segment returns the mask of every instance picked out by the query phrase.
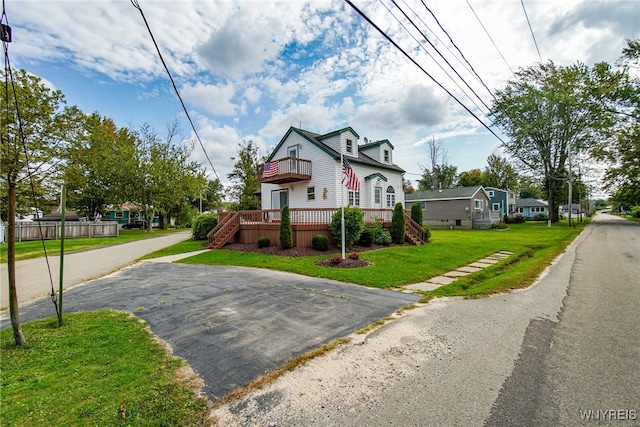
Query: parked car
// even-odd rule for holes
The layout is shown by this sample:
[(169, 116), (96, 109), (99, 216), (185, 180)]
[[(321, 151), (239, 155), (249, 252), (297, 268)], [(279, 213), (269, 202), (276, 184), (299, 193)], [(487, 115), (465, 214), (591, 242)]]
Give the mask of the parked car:
[(136, 220), (131, 222), (127, 223), (122, 226), (123, 229), (132, 229), (136, 228), (141, 229), (146, 229), (147, 227), (147, 222), (144, 220)]

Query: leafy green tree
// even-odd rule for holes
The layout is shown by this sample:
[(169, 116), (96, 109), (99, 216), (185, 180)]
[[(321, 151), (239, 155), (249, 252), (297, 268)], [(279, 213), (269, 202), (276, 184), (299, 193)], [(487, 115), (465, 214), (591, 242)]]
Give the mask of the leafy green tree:
[(461, 172), (458, 178), (458, 185), (464, 187), (470, 187), (483, 185), (484, 177), (483, 172), (479, 169), (471, 169), (473, 170)]
[(487, 165), (484, 170), (483, 174), (482, 185), (486, 187), (491, 187), (501, 189), (513, 189), (517, 188), (518, 182), (518, 174), (515, 169), (506, 158), (492, 154), (487, 159)]
[(359, 239), (363, 229), (364, 229), (364, 212), (360, 209), (356, 207), (346, 207), (344, 208), (339, 208), (333, 215), (329, 228), (335, 240), (341, 245), (342, 235), (341, 227), (342, 209), (344, 209), (345, 246), (346, 247), (350, 247)]
[(599, 86), (603, 79), (597, 72), (597, 66), (592, 70), (582, 64), (578, 64), (566, 67), (556, 66), (552, 61), (519, 70), (515, 79), (510, 81), (505, 88), (496, 92), (496, 97), (492, 109), (494, 123), (502, 128), (509, 139), (504, 148), (533, 174), (543, 177), (552, 221), (558, 221), (559, 194), (567, 178), (567, 156), (586, 151), (599, 142), (606, 140), (608, 132), (614, 124), (613, 114), (593, 93), (593, 89)]
[(281, 219), (279, 231), (279, 237), (280, 245), (281, 249), (289, 249), (293, 247), (292, 234), (292, 229), (290, 219), (290, 214), (288, 205), (285, 205), (282, 210), (281, 215)]
[(260, 190), (260, 186), (257, 175), (258, 159), (258, 147), (252, 140), (244, 141), (238, 145), (238, 150), (233, 169), (227, 176), (232, 182), (231, 192), (235, 200), (234, 205), (237, 210), (254, 210), (260, 208), (259, 200), (255, 193)]
[(218, 179), (208, 180), (206, 184), (205, 188), (202, 192), (201, 199), (194, 201), (194, 206), (197, 206), (200, 210), (200, 200), (202, 201), (201, 207), (203, 212), (206, 211), (211, 211), (215, 208), (219, 207), (223, 204), (224, 200), (225, 190), (223, 186)]
[(396, 203), (393, 211), (391, 228), (390, 232), (392, 240), (395, 244), (400, 244), (404, 243), (406, 230), (406, 225), (404, 209), (401, 203)]
[[(26, 342), (20, 326), (15, 270), (15, 217), (19, 210), (30, 211), (39, 200), (33, 201), (29, 191), (33, 188), (45, 189), (54, 187), (59, 175), (60, 166), (70, 132), (77, 126), (78, 109), (65, 106), (64, 96), (60, 91), (52, 90), (42, 83), (41, 79), (22, 70), (14, 70), (6, 68), (2, 80), (4, 90), (0, 91), (0, 183), (7, 203), (2, 205), (2, 218), (7, 221), (9, 309), (14, 338), (16, 345), (22, 345)], [(26, 192), (18, 196), (18, 190)], [(19, 207), (18, 200), (25, 204)]]

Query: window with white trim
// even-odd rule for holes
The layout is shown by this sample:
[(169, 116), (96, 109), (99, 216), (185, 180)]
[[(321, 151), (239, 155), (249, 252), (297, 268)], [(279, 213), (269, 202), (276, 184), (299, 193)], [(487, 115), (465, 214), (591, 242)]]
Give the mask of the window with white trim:
[(386, 207), (389, 208), (393, 208), (395, 205), (395, 192), (393, 187), (392, 186), (388, 186), (386, 192)]
[(381, 198), (382, 188), (378, 187), (376, 187), (374, 191), (374, 203), (378, 205), (381, 203)]
[(384, 152), (384, 162), (386, 163), (390, 163), (390, 151), (385, 149)]
[(474, 199), (474, 208), (477, 210), (482, 210), (484, 207), (484, 200), (480, 199)]
[(352, 154), (353, 154), (353, 141), (349, 139), (347, 139), (346, 142), (346, 152)]
[(358, 191), (349, 191), (348, 194), (348, 205), (351, 206), (360, 206), (360, 192)]
[(315, 187), (307, 187), (307, 199), (308, 201), (315, 200)]
[(490, 198), (493, 198), (494, 196), (494, 190), (488, 190), (488, 194)]
[(493, 203), (492, 206), (492, 210), (495, 211), (499, 211), (500, 209), (500, 204), (498, 203)]

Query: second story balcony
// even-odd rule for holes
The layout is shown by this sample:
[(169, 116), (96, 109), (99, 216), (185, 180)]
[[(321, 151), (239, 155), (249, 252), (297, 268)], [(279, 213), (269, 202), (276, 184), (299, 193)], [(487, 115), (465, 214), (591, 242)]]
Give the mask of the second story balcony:
[(258, 165), (258, 183), (269, 183), (276, 184), (289, 183), (299, 181), (310, 180), (312, 172), (311, 161), (292, 157), (285, 157), (287, 158), (278, 159), (262, 164)]

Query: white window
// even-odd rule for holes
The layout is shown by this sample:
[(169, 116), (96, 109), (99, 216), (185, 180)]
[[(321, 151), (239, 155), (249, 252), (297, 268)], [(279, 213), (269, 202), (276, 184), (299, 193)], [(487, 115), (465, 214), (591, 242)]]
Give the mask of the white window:
[(389, 208), (393, 208), (395, 205), (395, 192), (393, 187), (389, 186), (388, 188), (387, 186), (386, 203), (386, 207)]
[(421, 203), (420, 201), (420, 205), (422, 210), (426, 210), (427, 208), (427, 203), (426, 201), (422, 201)]
[(488, 193), (489, 197), (492, 198), (494, 197), (494, 190), (489, 190)]
[(516, 212), (520, 213), (524, 213), (524, 208), (522, 207), (518, 207), (516, 210)]
[(315, 187), (307, 187), (307, 199), (308, 201), (315, 200)]
[(380, 187), (376, 187), (374, 193), (374, 202), (376, 205), (380, 205), (381, 203), (381, 194), (382, 190)]
[(390, 163), (390, 151), (388, 150), (384, 150), (384, 162), (386, 163)]
[(495, 211), (499, 211), (500, 209), (500, 204), (498, 203), (493, 203), (492, 206), (492, 210)]
[(348, 205), (351, 206), (360, 206), (360, 192), (358, 191), (349, 191), (348, 196)]
[(299, 157), (298, 152), (298, 145), (293, 145), (295, 146), (288, 147), (288, 156), (293, 158), (297, 158)]
[(347, 139), (346, 142), (346, 152), (349, 153), (353, 154), (353, 141), (349, 139)]
[(474, 199), (474, 208), (477, 210), (482, 210), (484, 207), (484, 200), (480, 199)]

